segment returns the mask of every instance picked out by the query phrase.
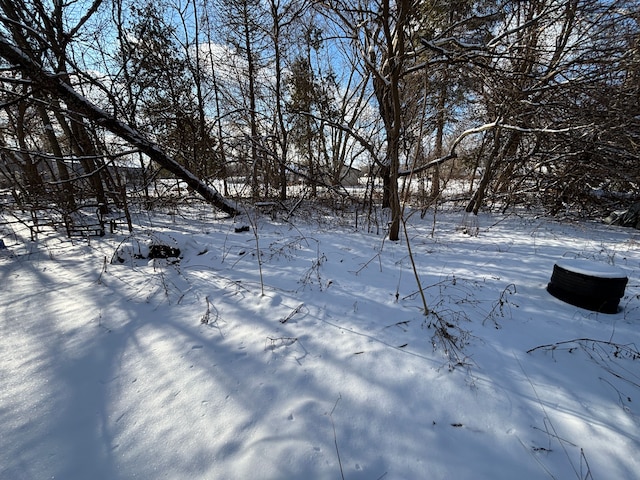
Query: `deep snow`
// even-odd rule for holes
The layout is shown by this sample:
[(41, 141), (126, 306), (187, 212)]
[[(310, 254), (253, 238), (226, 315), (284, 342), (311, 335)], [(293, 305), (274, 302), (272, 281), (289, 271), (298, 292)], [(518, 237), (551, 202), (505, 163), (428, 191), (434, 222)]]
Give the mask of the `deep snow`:
[[(17, 224), (4, 226), (1, 237), (8, 248), (0, 253), (0, 479), (343, 479), (640, 479), (640, 358), (636, 358), (640, 341), (640, 232), (591, 222), (562, 223), (529, 215), (481, 216), (477, 238), (459, 232), (461, 213), (440, 213), (434, 228), (432, 217), (411, 216), (408, 223), (411, 247), (431, 314), (426, 317), (405, 242), (392, 243), (344, 218), (341, 225), (324, 218), (220, 220), (200, 207), (177, 216), (139, 216), (136, 231), (88, 239), (67, 239), (59, 232), (42, 233), (35, 242)], [(544, 290), (557, 260), (583, 258), (624, 269), (630, 278), (619, 314), (599, 314), (565, 304)], [(162, 242), (182, 249), (180, 261), (144, 260), (150, 244)], [(448, 339), (464, 344), (461, 350), (449, 349)], [(234, 230), (244, 224), (251, 226), (247, 233)], [(439, 326), (446, 326), (446, 335), (436, 335)]]

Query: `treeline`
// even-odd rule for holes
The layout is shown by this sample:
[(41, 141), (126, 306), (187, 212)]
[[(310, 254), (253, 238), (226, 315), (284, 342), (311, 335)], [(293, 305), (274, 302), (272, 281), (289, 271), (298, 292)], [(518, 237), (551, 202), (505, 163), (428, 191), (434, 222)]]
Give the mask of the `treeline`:
[(397, 239), (400, 230), (402, 189), (408, 179), (424, 185), (423, 205), (438, 199), (450, 172), (473, 179), (466, 210), (476, 213), (489, 203), (506, 207), (523, 203), (545, 207), (551, 214), (567, 208), (586, 215), (615, 207), (616, 202), (639, 196), (640, 164), (640, 14), (635, 1), (566, 0), (478, 1), (402, 0), (158, 0), (151, 2), (116, 0), (65, 2), (37, 0), (0, 0), (0, 176), (19, 204), (47, 203), (68, 212), (93, 202), (104, 210), (123, 207), (132, 194), (152, 205), (158, 178), (178, 177), (211, 203), (232, 215), (235, 209), (228, 186), (231, 178), (245, 185), (244, 198), (286, 200), (294, 183), (303, 185), (303, 195), (317, 196), (319, 187), (347, 195), (344, 185), (357, 167), (382, 181), (366, 184), (370, 200), (379, 195), (391, 212), (390, 238)]

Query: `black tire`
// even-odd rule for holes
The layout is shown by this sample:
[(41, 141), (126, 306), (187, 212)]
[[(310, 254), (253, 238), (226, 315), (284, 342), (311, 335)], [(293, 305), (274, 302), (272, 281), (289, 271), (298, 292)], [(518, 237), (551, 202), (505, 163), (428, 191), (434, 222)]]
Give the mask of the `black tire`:
[(556, 288), (553, 284), (549, 283), (547, 290), (550, 294), (562, 301), (578, 307), (597, 312), (610, 314), (617, 313), (620, 298), (609, 298), (609, 299), (591, 296), (586, 296), (580, 295), (574, 292), (564, 290)]
[(551, 283), (559, 289), (577, 293), (583, 296), (594, 296), (606, 298), (621, 298), (624, 294), (626, 285), (628, 280), (626, 277), (614, 278), (605, 278), (574, 272), (556, 264), (554, 267)]
[(551, 280), (547, 287), (547, 291), (555, 297), (567, 303), (593, 311), (604, 313), (617, 313), (620, 299), (624, 296), (625, 289), (628, 279), (622, 272), (620, 276), (607, 276), (603, 277), (577, 272), (556, 264), (554, 268)]

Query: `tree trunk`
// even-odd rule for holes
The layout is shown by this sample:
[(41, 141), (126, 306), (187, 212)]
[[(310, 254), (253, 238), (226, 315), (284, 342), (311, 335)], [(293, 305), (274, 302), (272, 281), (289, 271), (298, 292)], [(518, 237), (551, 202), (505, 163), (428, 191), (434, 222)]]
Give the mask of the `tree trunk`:
[(56, 136), (54, 127), (48, 114), (42, 103), (38, 103), (38, 113), (44, 126), (45, 139), (56, 158), (56, 164), (58, 173), (61, 183), (60, 187), (61, 203), (64, 209), (68, 212), (75, 210), (76, 206), (73, 187), (67, 165), (64, 160), (64, 155), (57, 137)]
[(249, 106), (251, 154), (252, 168), (252, 196), (254, 201), (259, 198), (259, 176), (261, 169), (261, 160), (258, 155), (257, 143), (258, 141), (258, 125), (256, 107), (256, 101), (255, 72), (256, 68), (254, 60), (253, 46), (249, 18), (250, 14), (248, 10), (248, 6), (245, 1), (242, 6), (243, 10), (243, 35), (247, 64)]
[(283, 106), (284, 101), (283, 94), (283, 65), (281, 47), (281, 35), (280, 14), (279, 10), (280, 6), (278, 2), (272, 1), (270, 7), (273, 22), (272, 35), (274, 54), (276, 116), (277, 134), (277, 145), (281, 148), (279, 153), (274, 146), (274, 154), (276, 157), (276, 164), (279, 188), (279, 200), (284, 201), (287, 197), (287, 187), (286, 168), (288, 152), (288, 134)]
[[(443, 155), (443, 144), (444, 136), (445, 118), (446, 96), (446, 77), (442, 80), (442, 84), (438, 91), (438, 109), (436, 115), (436, 128), (435, 151), (436, 158), (441, 158)], [(440, 195), (441, 186), (440, 183), (440, 167), (437, 163), (433, 169), (432, 176), (432, 181), (430, 195), (430, 199), (433, 200), (437, 199)]]
[[(386, 160), (389, 167), (389, 204), (391, 211), (391, 222), (389, 228), (389, 240), (394, 241), (399, 240), (401, 208), (398, 191), (398, 177), (400, 161), (400, 142), (402, 129), (401, 75), (404, 67), (403, 63), (405, 52), (405, 30), (410, 14), (410, 3), (406, 0), (399, 0), (396, 5), (397, 11), (397, 23), (392, 31), (389, 23), (384, 23), (383, 28), (386, 41), (387, 54), (386, 63), (388, 70), (388, 83), (377, 81), (378, 85), (384, 84), (383, 102), (387, 109), (385, 122), (387, 138), (387, 156)], [(383, 4), (383, 15), (388, 19), (390, 3), (386, 0)]]

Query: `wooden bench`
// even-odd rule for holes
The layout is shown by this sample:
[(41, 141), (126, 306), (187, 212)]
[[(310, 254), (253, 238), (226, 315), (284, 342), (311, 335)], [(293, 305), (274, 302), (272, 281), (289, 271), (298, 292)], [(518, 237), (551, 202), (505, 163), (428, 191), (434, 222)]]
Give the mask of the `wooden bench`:
[(102, 215), (98, 209), (96, 209), (95, 217), (92, 215), (84, 214), (78, 211), (65, 216), (65, 227), (69, 238), (78, 236), (83, 237), (100, 236), (100, 237), (105, 235), (105, 223)]

